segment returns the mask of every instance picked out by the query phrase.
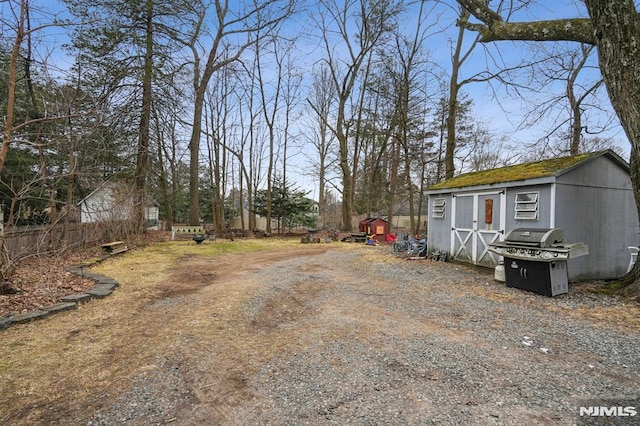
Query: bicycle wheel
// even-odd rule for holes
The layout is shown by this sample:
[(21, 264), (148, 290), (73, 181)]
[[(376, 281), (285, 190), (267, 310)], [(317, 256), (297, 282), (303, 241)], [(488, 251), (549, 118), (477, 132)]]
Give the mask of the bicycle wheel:
[(401, 252), (401, 243), (396, 241), (397, 242), (394, 242), (392, 247), (392, 251), (395, 255), (399, 255)]

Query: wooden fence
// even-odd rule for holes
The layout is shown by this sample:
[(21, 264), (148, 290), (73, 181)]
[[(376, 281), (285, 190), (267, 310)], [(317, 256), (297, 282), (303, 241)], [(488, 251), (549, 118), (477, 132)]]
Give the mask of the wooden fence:
[(106, 222), (88, 223), (70, 222), (66, 224), (31, 226), (4, 228), (4, 235), (5, 253), (11, 261), (15, 261), (32, 255), (81, 249), (96, 246), (103, 243), (118, 240), (126, 240), (127, 236), (132, 234), (134, 227), (132, 221), (110, 221)]

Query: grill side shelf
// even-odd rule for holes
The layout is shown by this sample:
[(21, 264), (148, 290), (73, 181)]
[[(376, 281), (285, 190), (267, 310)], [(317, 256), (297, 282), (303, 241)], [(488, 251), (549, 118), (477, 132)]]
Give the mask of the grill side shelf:
[(589, 254), (588, 246), (582, 243), (567, 243), (553, 247), (542, 247), (520, 244), (511, 244), (503, 242), (499, 242), (490, 244), (488, 250), (504, 257), (545, 262), (553, 262), (559, 260), (565, 260), (575, 258)]

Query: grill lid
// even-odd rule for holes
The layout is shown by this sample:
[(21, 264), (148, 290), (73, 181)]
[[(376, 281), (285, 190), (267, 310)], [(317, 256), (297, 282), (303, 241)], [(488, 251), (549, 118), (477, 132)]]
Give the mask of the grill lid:
[(564, 237), (562, 228), (515, 228), (506, 236), (505, 241), (507, 244), (531, 246), (532, 247), (549, 247), (554, 244), (563, 242)]

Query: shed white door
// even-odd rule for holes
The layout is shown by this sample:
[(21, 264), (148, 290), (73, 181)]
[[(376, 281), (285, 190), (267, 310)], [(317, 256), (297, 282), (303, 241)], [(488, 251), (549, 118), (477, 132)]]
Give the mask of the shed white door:
[(499, 257), (495, 254), (488, 251), (489, 244), (500, 240), (504, 233), (506, 219), (505, 198), (505, 191), (465, 194), (455, 194), (452, 199), (452, 210), (451, 257), (455, 260), (463, 261), (485, 266), (493, 266), (497, 265)]

